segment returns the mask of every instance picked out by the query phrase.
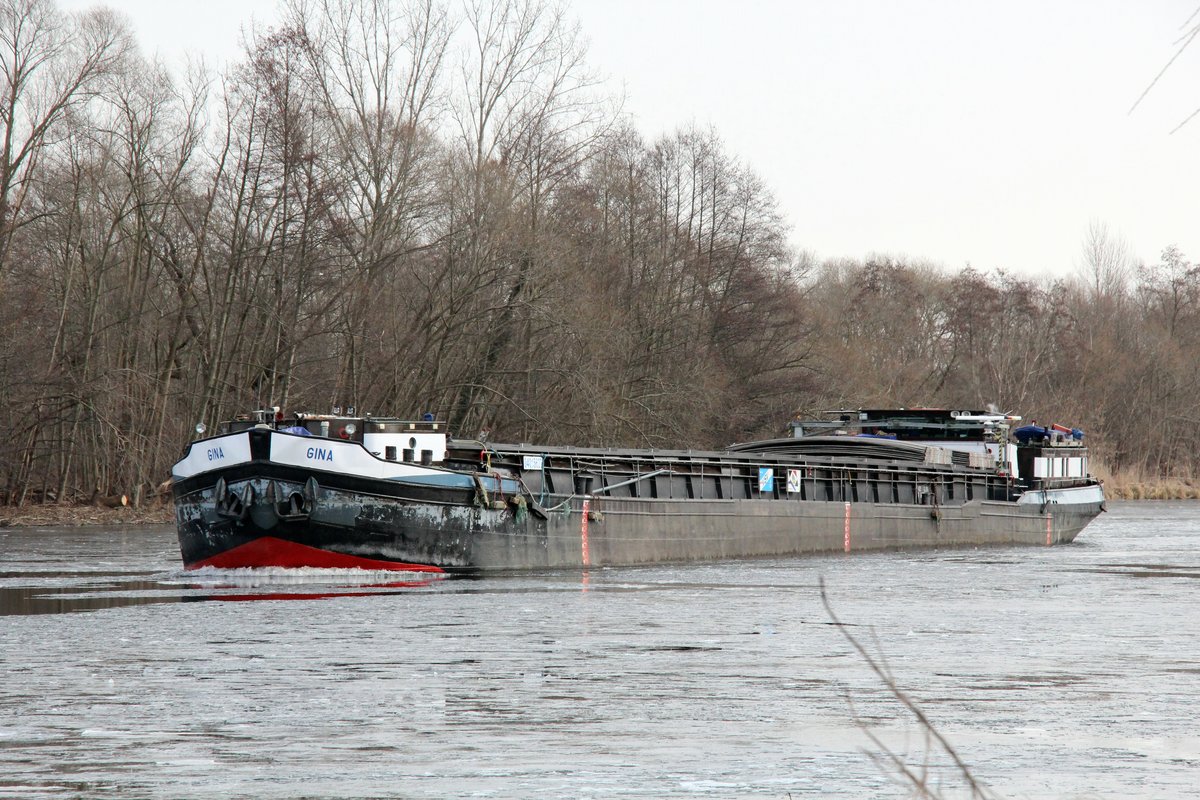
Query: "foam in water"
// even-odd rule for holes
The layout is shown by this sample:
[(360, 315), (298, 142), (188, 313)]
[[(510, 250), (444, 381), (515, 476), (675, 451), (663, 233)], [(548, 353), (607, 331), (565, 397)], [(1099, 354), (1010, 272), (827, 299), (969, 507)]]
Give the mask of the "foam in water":
[(162, 583), (216, 588), (221, 587), (253, 588), (267, 586), (327, 585), (354, 586), (410, 585), (431, 583), (444, 577), (437, 573), (406, 576), (404, 580), (396, 580), (398, 573), (354, 568), (326, 568), (306, 567), (294, 568), (272, 567), (227, 569), (223, 568), (205, 567), (195, 570), (181, 570), (169, 574), (162, 579)]

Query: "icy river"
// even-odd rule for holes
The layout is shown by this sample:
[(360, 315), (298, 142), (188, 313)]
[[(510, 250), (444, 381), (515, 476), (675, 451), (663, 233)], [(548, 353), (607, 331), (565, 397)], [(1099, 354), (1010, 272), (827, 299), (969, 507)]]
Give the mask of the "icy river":
[(993, 796), (1008, 798), (1194, 798), (1200, 786), (1200, 504), (1115, 503), (1070, 546), (861, 554), (669, 567), (501, 575), (406, 584), (357, 571), (182, 572), (172, 529), (0, 528), (0, 798), (742, 798), (895, 798), (912, 796), (885, 755), (890, 751), (950, 798), (970, 796), (956, 767), (845, 634), (862, 644)]

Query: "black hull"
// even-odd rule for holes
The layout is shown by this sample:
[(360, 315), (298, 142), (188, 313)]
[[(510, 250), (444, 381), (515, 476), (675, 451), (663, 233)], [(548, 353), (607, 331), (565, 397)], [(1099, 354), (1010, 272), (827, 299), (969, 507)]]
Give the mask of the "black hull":
[(519, 499), (490, 496), (462, 486), (434, 486), (310, 470), (259, 461), (195, 476), (175, 483), (177, 527), (185, 567), (331, 566), (424, 571), (597, 567), (912, 548), (996, 545), (1049, 545), (1069, 542), (1102, 510), (1103, 495), (1095, 485), (1041, 493), (1040, 503), (973, 499), (954, 504), (872, 503), (801, 499), (669, 499), (646, 497), (570, 497), (548, 511)]

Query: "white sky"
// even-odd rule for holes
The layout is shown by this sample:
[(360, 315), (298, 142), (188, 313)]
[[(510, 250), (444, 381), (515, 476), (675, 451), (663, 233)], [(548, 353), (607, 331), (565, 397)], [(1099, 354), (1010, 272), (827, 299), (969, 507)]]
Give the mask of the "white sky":
[[(1138, 258), (1153, 264), (1165, 246), (1176, 243), (1192, 261), (1200, 261), (1200, 117), (1173, 135), (1170, 131), (1200, 105), (1200, 41), (1180, 58), (1133, 114), (1128, 109), (1173, 53), (1180, 30), (1200, 0), (1010, 0), (1002, 4), (969, 0), (568, 0), (590, 42), (590, 63), (626, 95), (626, 108), (648, 139), (691, 123), (714, 126), (729, 148), (772, 186), (792, 227), (792, 242), (823, 257), (862, 256), (873, 251), (929, 259), (948, 267), (1004, 268), (1030, 275), (1064, 275), (1076, 268), (1083, 239), (1093, 219), (1125, 237)], [(274, 19), (275, 0), (107, 0), (130, 17), (145, 50), (179, 66), (186, 51), (220, 63), (236, 56), (240, 28), (253, 18), (263, 24)], [(89, 0), (59, 0), (66, 10), (89, 7)]]

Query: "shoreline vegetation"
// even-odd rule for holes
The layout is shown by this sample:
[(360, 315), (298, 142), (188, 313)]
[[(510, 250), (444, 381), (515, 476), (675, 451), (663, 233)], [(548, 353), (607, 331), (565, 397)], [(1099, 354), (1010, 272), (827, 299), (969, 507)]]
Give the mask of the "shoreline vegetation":
[(1200, 499), (1200, 487), (1190, 480), (1170, 478), (1149, 481), (1113, 482), (1105, 481), (1104, 488), (1107, 499), (1116, 501), (1143, 500), (1168, 501), (1173, 500), (1193, 500)]
[[(64, 527), (134, 525), (164, 525), (173, 523), (173, 508), (170, 499), (154, 499), (138, 507), (130, 506), (111, 507), (95, 503), (31, 503), (20, 506), (0, 506), (0, 528), (45, 526)], [(1110, 475), (1100, 471), (1107, 499), (1114, 501), (1171, 501), (1200, 499), (1200, 481), (1178, 477), (1151, 479), (1128, 473)]]
[(1185, 476), (1148, 476), (1134, 470), (1111, 471), (1099, 464), (1094, 464), (1095, 468), (1093, 472), (1102, 482), (1106, 498), (1114, 501), (1129, 500), (1189, 500), (1200, 499), (1200, 480)]
[(127, 506), (112, 508), (101, 505), (60, 503), (29, 504), (22, 506), (0, 506), (0, 528), (45, 526), (55, 527), (150, 525), (172, 524), (174, 515), (172, 504), (154, 501), (138, 507)]
[(0, 90), (0, 250), (0, 492), (5, 502), (88, 502), (92, 491), (142, 507), (200, 423), (210, 429), (246, 410), (356, 408), (382, 415), (432, 413), (462, 435), (604, 447), (709, 448), (772, 437), (786, 419), (853, 407), (997, 408), (1087, 431), (1096, 461), (1149, 477), (1129, 494), (1167, 497), (1187, 485), (1158, 484), (1157, 476), (1200, 474), (1200, 265), (1171, 243), (1146, 262), (1100, 220), (1088, 225), (1076, 263), (1036, 263), (1040, 277), (1024, 276), (982, 252), (984, 270), (869, 250), (859, 257), (824, 256), (803, 247), (772, 188), (713, 128), (690, 123), (648, 138), (588, 64), (585, 34), (560, 5), (544, 0), (342, 3), (284, 0), (278, 27), (253, 29), (223, 74), (176, 74), (139, 52), (127, 20), (103, 10), (65, 11), (56, 0), (17, 0), (0, 13), (0, 56), (7, 78)]

